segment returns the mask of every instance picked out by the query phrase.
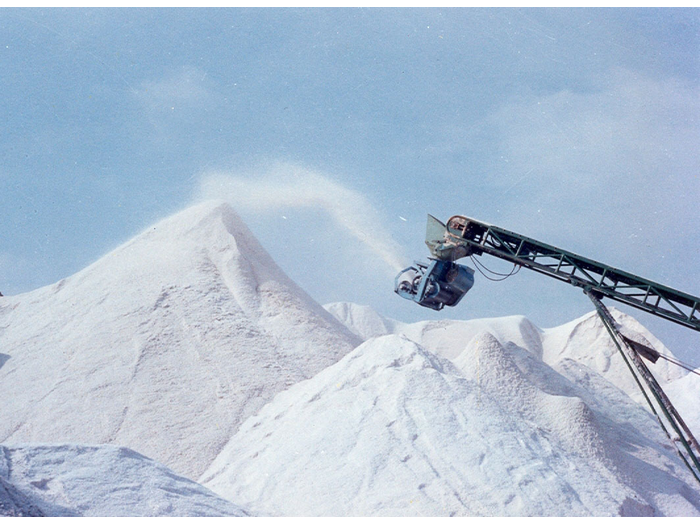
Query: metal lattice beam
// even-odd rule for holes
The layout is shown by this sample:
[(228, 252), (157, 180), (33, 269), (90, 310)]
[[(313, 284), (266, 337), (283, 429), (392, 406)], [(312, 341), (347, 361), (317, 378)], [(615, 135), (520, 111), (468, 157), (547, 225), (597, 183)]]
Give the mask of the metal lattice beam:
[[(601, 295), (688, 327), (700, 332), (700, 298), (691, 295), (631, 274), (618, 269), (501, 228), (461, 216), (454, 216), (447, 223), (444, 240), (432, 239), (428, 244), (436, 258), (454, 260), (465, 256), (487, 254), (509, 261), (585, 289), (595, 291)], [(431, 216), (430, 220), (440, 222)]]

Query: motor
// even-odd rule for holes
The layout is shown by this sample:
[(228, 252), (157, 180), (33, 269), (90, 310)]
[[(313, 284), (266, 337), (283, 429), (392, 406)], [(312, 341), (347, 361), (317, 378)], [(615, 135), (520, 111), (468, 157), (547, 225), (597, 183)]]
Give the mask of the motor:
[(471, 288), (474, 283), (474, 270), (466, 266), (457, 264), (453, 262), (436, 259), (432, 259), (430, 263), (415, 262), (415, 266), (411, 266), (401, 271), (395, 279), (395, 292), (402, 297), (417, 302), (419, 305), (440, 311), (444, 306), (455, 306)]

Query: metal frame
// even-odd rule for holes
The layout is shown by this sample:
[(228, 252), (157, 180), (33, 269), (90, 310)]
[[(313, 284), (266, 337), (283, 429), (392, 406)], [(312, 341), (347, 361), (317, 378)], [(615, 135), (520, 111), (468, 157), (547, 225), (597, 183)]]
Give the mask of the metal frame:
[(453, 260), (465, 256), (487, 254), (503, 259), (580, 287), (667, 319), (700, 332), (700, 298), (631, 274), (618, 269), (495, 226), (462, 216), (454, 216), (448, 221), (444, 242), (435, 242), (428, 244), (436, 257)]
[[(593, 303), (600, 317), (662, 428), (697, 481), (700, 482), (700, 460), (696, 452), (700, 452), (700, 445), (640, 356), (655, 362), (659, 355), (656, 351), (627, 339), (619, 332), (615, 320), (600, 300), (605, 296), (698, 331), (700, 331), (700, 298), (645, 279), (598, 262), (535, 240), (519, 234), (466, 217), (458, 215), (451, 217), (446, 226), (433, 216), (429, 216), (426, 232), (426, 244), (437, 259), (451, 262), (466, 256), (488, 254), (582, 288)], [(643, 380), (661, 410), (656, 410), (641, 381)], [(672, 438), (659, 413), (665, 416), (676, 438)]]
[[(700, 482), (700, 460), (696, 452), (700, 452), (700, 445), (683, 419), (641, 358), (639, 352), (634, 343), (621, 334), (613, 317), (595, 292), (586, 289), (586, 294), (593, 303), (600, 318), (627, 365), (641, 391), (663, 430), (673, 443), (678, 453), (697, 481)], [(640, 378), (646, 383), (651, 395), (656, 401), (660, 410), (656, 410), (649, 396), (642, 385)], [(663, 423), (659, 411), (664, 415), (676, 437), (672, 438), (670, 432)], [(633, 367), (638, 371), (636, 375)]]

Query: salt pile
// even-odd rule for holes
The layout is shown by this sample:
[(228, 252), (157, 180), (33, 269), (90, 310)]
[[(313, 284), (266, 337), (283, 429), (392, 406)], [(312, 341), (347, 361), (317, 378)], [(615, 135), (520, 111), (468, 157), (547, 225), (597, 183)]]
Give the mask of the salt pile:
[[(541, 329), (524, 316), (515, 316), (469, 320), (454, 320), (424, 321), (408, 324), (385, 318), (369, 307), (343, 303), (334, 303), (323, 306), (354, 333), (366, 340), (372, 337), (391, 333), (404, 335), (434, 353), (455, 361), (479, 332), (490, 332), (505, 348), (524, 349), (563, 374), (567, 374), (567, 363), (572, 361), (584, 365), (603, 377), (640, 403), (644, 403), (644, 398), (604, 326), (595, 312), (591, 312), (578, 319), (554, 328)], [(673, 355), (661, 342), (634, 318), (610, 306), (609, 309), (626, 336), (654, 348), (664, 355)], [(688, 372), (660, 358), (655, 364), (647, 363), (653, 374), (662, 385), (669, 385), (685, 378)], [(678, 399), (687, 388), (670, 388)], [(683, 382), (689, 385), (696, 382), (691, 378)]]
[[(404, 336), (393, 335), (371, 339), (322, 373), (279, 394), (256, 415), (247, 420), (199, 482), (256, 513), (278, 515), (364, 516), (368, 515), (603, 516), (700, 515), (700, 495), (691, 476), (647, 412), (616, 387), (585, 366), (571, 363), (570, 375), (579, 381), (567, 379), (529, 352), (508, 350), (487, 330), (475, 336), (455, 363), (433, 354)], [(595, 393), (587, 392), (580, 384), (590, 386)]]
[(0, 516), (248, 516), (243, 509), (217, 496), (200, 485), (177, 475), (169, 469), (129, 449), (109, 445), (85, 446), (63, 444), (51, 445), (0, 446)]
[[(559, 327), (542, 330), (523, 316), (465, 321), (441, 320), (407, 324), (384, 318), (370, 308), (339, 302), (322, 308), (285, 276), (227, 204), (207, 201), (164, 220), (79, 273), (56, 284), (16, 297), (0, 297), (0, 397), (4, 402), (0, 426), (0, 515), (337, 515), (700, 516), (700, 489), (647, 409), (640, 402), (636, 387), (602, 325), (592, 313)], [(683, 412), (695, 414), (699, 387), (683, 372), (660, 361), (651, 368)], [(628, 336), (647, 342), (663, 353), (669, 351), (634, 319), (612, 310)]]
[(0, 347), (5, 356), (0, 365), (0, 399), (5, 400), (0, 425), (0, 443), (50, 442), (109, 443), (130, 447), (192, 478), (202, 473), (243, 420), (258, 411), (274, 394), (336, 362), (360, 341), (286, 277), (228, 205), (208, 201), (162, 221), (77, 274), (51, 286), (18, 296), (0, 298)]

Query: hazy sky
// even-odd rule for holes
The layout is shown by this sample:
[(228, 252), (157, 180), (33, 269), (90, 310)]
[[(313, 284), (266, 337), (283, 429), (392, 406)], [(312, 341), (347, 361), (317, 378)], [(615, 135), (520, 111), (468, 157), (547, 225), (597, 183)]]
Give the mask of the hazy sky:
[[(700, 9), (449, 9), (0, 9), (0, 202), (3, 212), (0, 233), (0, 291), (7, 295), (24, 292), (71, 275), (154, 222), (203, 197), (228, 198), (284, 270), (321, 303), (344, 300), (371, 305), (381, 313), (404, 321), (525, 314), (542, 327), (563, 323), (593, 309), (580, 290), (525, 270), (503, 283), (481, 280), (457, 308), (434, 314), (392, 294), (395, 266), (428, 256), (423, 240), (427, 213), (445, 220), (454, 213), (472, 216), (700, 296)], [(700, 366), (700, 335), (627, 308), (677, 353)], [(488, 267), (505, 268), (496, 261), (481, 258)]]

